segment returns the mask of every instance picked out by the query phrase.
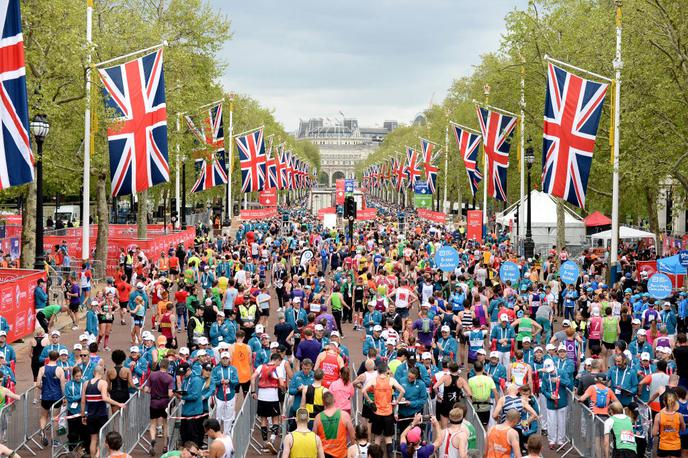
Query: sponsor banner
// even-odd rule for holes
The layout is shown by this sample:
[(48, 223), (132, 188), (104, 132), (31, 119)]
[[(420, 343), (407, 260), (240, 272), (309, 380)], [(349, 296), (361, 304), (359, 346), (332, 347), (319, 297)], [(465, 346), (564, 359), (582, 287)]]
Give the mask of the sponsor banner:
[(482, 210), (469, 210), (467, 213), (467, 240), (474, 240), (482, 244), (482, 238), (483, 226), (482, 222), (483, 218)]
[(569, 260), (563, 263), (560, 267), (559, 274), (561, 281), (568, 285), (576, 283), (578, 279), (580, 274), (580, 270), (578, 266), (575, 262)]
[(269, 188), (271, 189), (266, 189), (259, 192), (258, 197), (260, 205), (268, 207), (273, 207), (277, 205), (277, 194), (275, 188)]
[(647, 289), (649, 294), (656, 299), (663, 299), (667, 297), (671, 296), (673, 287), (671, 279), (665, 274), (661, 273), (657, 273), (649, 278), (647, 285)]
[(520, 278), (520, 267), (516, 263), (509, 261), (502, 263), (499, 272), (500, 279), (504, 282), (510, 281), (512, 285), (516, 283)]
[(37, 285), (36, 283), (39, 278), (47, 278), (44, 271), (21, 269), (0, 269), (0, 313), (7, 321), (10, 328), (7, 337), (9, 343), (25, 337), (33, 333), (35, 328), (35, 312), (34, 291)]
[(336, 215), (336, 207), (326, 207), (318, 210), (318, 218), (320, 219), (324, 219), (326, 214), (332, 214)]
[(653, 260), (654, 261), (637, 261), (636, 263), (637, 269), (639, 272), (643, 272), (643, 271), (647, 272), (648, 276), (649, 277), (657, 273), (657, 262)]
[(260, 220), (273, 218), (278, 216), (278, 213), (276, 207), (269, 208), (258, 209), (248, 210), (240, 210), (240, 218), (243, 220)]
[(377, 209), (372, 207), (368, 208), (358, 209), (356, 213), (356, 220), (370, 220), (374, 219), (377, 215)]
[(354, 193), (355, 181), (354, 179), (345, 179), (344, 189), (346, 194), (352, 194)]
[(437, 251), (434, 258), (435, 263), (436, 267), (444, 272), (451, 272), (459, 265), (460, 259), (459, 253), (453, 247), (449, 246), (441, 246)]
[(336, 182), (336, 195), (335, 193), (336, 199), (336, 205), (340, 205), (344, 204), (345, 200), (345, 179), (337, 179)]
[(438, 212), (422, 208), (417, 209), (417, 217), (427, 219), (434, 222), (446, 224), (447, 216), (444, 212)]

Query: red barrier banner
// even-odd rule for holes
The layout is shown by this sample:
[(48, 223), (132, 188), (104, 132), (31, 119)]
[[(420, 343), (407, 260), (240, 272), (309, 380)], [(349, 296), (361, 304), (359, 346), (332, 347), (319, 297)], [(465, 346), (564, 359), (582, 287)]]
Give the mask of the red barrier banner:
[(447, 220), (447, 215), (442, 212), (438, 212), (426, 209), (418, 208), (417, 213), (418, 217), (422, 218), (427, 219), (434, 222), (446, 224)]
[(240, 210), (240, 218), (243, 220), (257, 220), (268, 219), (273, 218), (278, 216), (278, 213), (276, 207), (268, 208), (249, 210)]
[(336, 203), (337, 205), (341, 205), (345, 203), (345, 179), (337, 179), (336, 182)]
[(469, 210), (467, 213), (467, 240), (474, 240), (482, 243), (483, 221), (483, 214), (482, 210)]
[(22, 269), (0, 269), (0, 313), (7, 321), (10, 327), (7, 337), (9, 343), (25, 337), (33, 333), (35, 328), (35, 312), (34, 291), (37, 286), (36, 282), (40, 278), (46, 279), (45, 271)]
[(336, 214), (336, 207), (326, 207), (318, 210), (318, 218), (320, 219), (324, 219), (324, 215), (327, 214)]
[(268, 207), (273, 207), (277, 205), (277, 196), (276, 189), (272, 188), (270, 189), (266, 189), (259, 192), (258, 197), (260, 205)]
[(377, 215), (377, 210), (378, 209), (370, 207), (372, 208), (368, 208), (358, 209), (356, 213), (356, 219), (359, 220), (370, 220), (374, 219)]

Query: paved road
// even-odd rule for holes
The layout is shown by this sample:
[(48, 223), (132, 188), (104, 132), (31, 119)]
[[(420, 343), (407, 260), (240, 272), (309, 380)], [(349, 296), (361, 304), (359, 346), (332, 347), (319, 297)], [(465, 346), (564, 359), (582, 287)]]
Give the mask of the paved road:
[[(17, 351), (17, 391), (22, 392), (32, 386), (33, 382), (29, 361), (29, 348), (28, 343), (32, 340), (28, 338), (26, 344), (20, 344), (15, 347)], [(344, 343), (349, 349), (356, 368), (363, 358), (362, 354), (363, 332), (354, 332), (351, 324), (344, 324)], [(120, 325), (117, 319), (108, 345), (113, 349), (119, 348), (127, 350), (131, 344), (129, 335), (130, 329), (129, 325)], [(65, 316), (58, 323), (58, 327), (62, 327), (61, 343), (65, 344), (71, 350), (72, 346), (78, 342), (78, 337), (83, 331), (85, 321), (81, 320), (81, 328), (77, 330), (71, 330), (71, 324)], [(270, 335), (274, 335), (273, 328), (276, 313), (271, 313), (271, 320), (268, 326), (267, 330)], [(101, 350), (100, 353), (106, 361), (106, 365), (111, 368), (112, 364), (108, 352)], [(135, 457), (149, 456), (143, 450), (137, 449), (131, 454)], [(38, 451), (37, 458), (48, 458), (50, 454), (49, 450)], [(553, 458), (560, 455), (545, 449), (544, 458)], [(254, 457), (265, 456), (250, 450), (248, 457)], [(255, 431), (255, 435), (258, 439), (261, 432)], [(163, 446), (158, 444), (158, 454)], [(237, 410), (241, 404), (238, 399)], [(274, 303), (273, 310), (278, 306)], [(145, 323), (150, 323), (148, 318)], [(569, 425), (570, 428), (576, 425)], [(181, 340), (185, 340), (184, 336)]]

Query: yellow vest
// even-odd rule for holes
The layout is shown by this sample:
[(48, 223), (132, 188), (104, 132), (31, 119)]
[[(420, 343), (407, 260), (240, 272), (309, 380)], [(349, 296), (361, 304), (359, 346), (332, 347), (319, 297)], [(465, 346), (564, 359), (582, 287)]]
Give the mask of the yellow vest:
[(253, 321), (255, 318), (256, 309), (256, 305), (255, 304), (251, 304), (248, 308), (244, 305), (243, 304), (239, 306), (240, 316), (243, 322), (244, 321)]
[(317, 445), (315, 433), (310, 431), (306, 432), (296, 431), (291, 432), (293, 443), (290, 452), (290, 458), (308, 458), (317, 457)]

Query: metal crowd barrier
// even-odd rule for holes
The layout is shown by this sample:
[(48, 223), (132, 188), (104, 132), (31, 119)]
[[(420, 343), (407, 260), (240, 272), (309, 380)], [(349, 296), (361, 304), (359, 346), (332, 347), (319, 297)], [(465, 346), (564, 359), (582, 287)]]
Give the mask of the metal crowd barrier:
[(50, 422), (47, 423), (45, 430), (40, 429), (39, 418), (41, 408), (39, 404), (33, 404), (36, 388), (32, 387), (20, 395), (20, 399), (15, 401), (9, 402), (0, 411), (0, 438), (5, 445), (11, 449), (17, 452), (22, 449), (26, 449), (32, 455), (36, 455), (35, 449), (41, 450), (44, 449), (42, 442), (43, 437), (47, 438), (47, 435), (43, 435), (50, 426)]
[(168, 450), (177, 450), (180, 440), (180, 430), (181, 420), (178, 420), (181, 416), (182, 401), (175, 397), (170, 403), (166, 409), (167, 415), (168, 439), (167, 446)]
[[(569, 398), (571, 401), (567, 409), (567, 424), (566, 435), (569, 442), (557, 451), (563, 451), (562, 458), (574, 451), (583, 457), (590, 458), (603, 458), (605, 455), (603, 449), (604, 421), (597, 416), (585, 405), (574, 398), (572, 393), (569, 390)], [(566, 451), (562, 449), (568, 445), (569, 447)]]
[(234, 455), (238, 457), (245, 457), (253, 441), (253, 427), (257, 409), (257, 401), (250, 395), (244, 398), (241, 408), (235, 419), (230, 434), (234, 447)]
[(484, 427), (477, 414), (471, 401), (466, 399), (467, 410), (465, 420), (466, 421), (472, 424), (475, 430), (476, 440), (476, 449), (480, 451), (484, 451), (486, 444), (486, 432)]
[(98, 438), (98, 444), (101, 458), (105, 458), (108, 454), (107, 448), (105, 444), (105, 438), (108, 433), (112, 431), (117, 431), (122, 435), (123, 443), (122, 450), (130, 454), (139, 444), (146, 452), (150, 446), (146, 436), (150, 423), (149, 409), (150, 407), (150, 395), (142, 390), (139, 390), (131, 396), (125, 404), (125, 408), (119, 410), (109, 418), (105, 425), (101, 428)]

